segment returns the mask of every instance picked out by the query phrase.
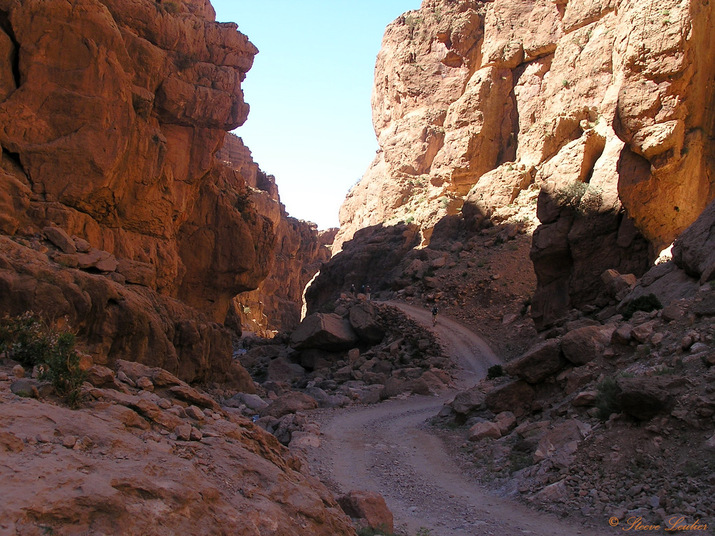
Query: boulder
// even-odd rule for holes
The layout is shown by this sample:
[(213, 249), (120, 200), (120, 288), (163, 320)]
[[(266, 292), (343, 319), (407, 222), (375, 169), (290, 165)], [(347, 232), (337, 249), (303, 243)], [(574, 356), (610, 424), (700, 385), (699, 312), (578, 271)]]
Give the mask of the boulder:
[(290, 362), (286, 357), (279, 357), (270, 361), (267, 368), (267, 380), (271, 381), (292, 383), (291, 382), (304, 376), (305, 374), (305, 370), (301, 365)]
[(35, 380), (27, 378), (22, 378), (16, 380), (11, 383), (10, 388), (11, 392), (18, 396), (28, 398), (39, 398), (40, 394), (38, 388), (38, 382)]
[(291, 391), (279, 397), (266, 407), (259, 412), (263, 416), (270, 416), (279, 418), (285, 415), (298, 412), (317, 408), (318, 404), (315, 399), (308, 395), (297, 391)]
[(558, 424), (544, 434), (541, 438), (539, 442), (533, 458), (536, 463), (548, 459), (552, 461), (555, 465), (562, 467), (568, 467), (573, 460), (573, 456), (582, 440), (588, 435), (591, 429), (590, 425), (574, 419)]
[(557, 502), (563, 502), (569, 497), (569, 490), (564, 480), (560, 480), (560, 481), (550, 484), (545, 487), (534, 496), (532, 500), (546, 504)]
[(224, 402), (224, 405), (228, 407), (237, 407), (242, 404), (251, 410), (258, 412), (270, 405), (256, 394), (239, 393)]
[(522, 380), (516, 380), (499, 386), (488, 392), (484, 400), (488, 409), (497, 414), (506, 411), (511, 411), (515, 416), (519, 417), (528, 413), (531, 409), (531, 405), (535, 397), (535, 391), (528, 383)]
[(631, 334), (632, 339), (640, 343), (645, 343), (650, 340), (654, 333), (655, 326), (657, 325), (658, 321), (652, 320), (638, 325), (632, 329)]
[(533, 384), (538, 383), (550, 376), (559, 372), (564, 364), (561, 355), (561, 342), (555, 339), (550, 339), (534, 346), (516, 360), (511, 362), (506, 365), (505, 369), (507, 373)]
[(475, 424), (469, 429), (468, 436), (469, 441), (475, 442), (486, 438), (499, 439), (502, 435), (500, 428), (496, 423), (490, 422), (480, 422)]
[(495, 416), (495, 423), (499, 428), (501, 435), (505, 435), (509, 432), (516, 427), (517, 422), (515, 416), (512, 412), (508, 411), (504, 411)]
[(485, 408), (485, 403), (486, 395), (482, 390), (475, 386), (467, 390), (458, 393), (450, 404), (449, 404), (453, 411), (459, 415), (466, 416), (473, 412)]
[(385, 330), (380, 321), (377, 309), (371, 302), (364, 301), (355, 305), (350, 308), (349, 319), (350, 324), (357, 334), (360, 339), (368, 343), (375, 344), (379, 343), (383, 338), (385, 334)]
[(691, 298), (696, 294), (699, 287), (698, 282), (677, 266), (672, 260), (655, 266), (646, 272), (636, 285), (618, 305), (618, 310), (622, 311), (631, 303), (640, 297), (652, 294), (658, 299), (663, 307), (682, 299)]
[(639, 420), (649, 420), (658, 414), (668, 411), (674, 403), (674, 398), (669, 388), (670, 380), (665, 378), (653, 377), (637, 377), (633, 378), (619, 378), (616, 383), (620, 389), (619, 400), (623, 412)]
[(303, 349), (312, 348), (326, 350), (345, 350), (351, 348), (358, 342), (358, 338), (347, 320), (335, 314), (314, 313), (305, 318), (291, 336), (291, 345), (297, 349)]
[(605, 348), (609, 343), (614, 328), (605, 329), (601, 326), (588, 326), (568, 332), (563, 338), (561, 342), (561, 346), (563, 353), (567, 360), (576, 365), (583, 365), (602, 356)]
[(601, 274), (601, 279), (605, 286), (607, 294), (619, 301), (623, 299), (630, 289), (634, 287), (637, 281), (636, 275), (630, 274), (620, 274), (616, 269), (608, 269)]
[(72, 238), (61, 228), (52, 226), (48, 226), (43, 229), (43, 233), (46, 239), (48, 240), (65, 254), (73, 254), (77, 252), (75, 244)]
[(115, 384), (115, 376), (114, 371), (106, 367), (99, 365), (93, 365), (87, 372), (86, 380), (94, 386), (97, 387), (102, 387), (108, 384)]
[(388, 508), (383, 497), (379, 494), (374, 492), (354, 490), (338, 498), (338, 503), (346, 514), (352, 518), (363, 521), (369, 527), (374, 529), (383, 530), (389, 533), (394, 533), (394, 527), (393, 516)]

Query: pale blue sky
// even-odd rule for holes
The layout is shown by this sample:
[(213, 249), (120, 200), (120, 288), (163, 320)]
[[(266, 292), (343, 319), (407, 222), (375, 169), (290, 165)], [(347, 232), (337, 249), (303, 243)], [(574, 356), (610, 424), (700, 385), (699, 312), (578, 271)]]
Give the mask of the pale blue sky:
[(276, 177), (282, 200), (291, 216), (316, 222), (321, 229), (338, 225), (338, 209), (351, 186), (357, 182), (374, 158), (377, 145), (371, 119), (370, 100), (375, 62), (385, 27), (403, 12), (420, 7), (420, 0), (212, 0), (219, 21), (236, 23), (260, 51), (243, 85), (246, 100), (251, 106), (250, 118), (235, 133), (243, 138), (262, 170)]

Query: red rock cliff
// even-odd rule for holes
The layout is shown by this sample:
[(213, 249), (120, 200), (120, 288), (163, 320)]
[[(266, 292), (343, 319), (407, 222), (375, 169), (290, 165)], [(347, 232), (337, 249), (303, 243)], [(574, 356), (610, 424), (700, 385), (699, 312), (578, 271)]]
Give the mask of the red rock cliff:
[(239, 138), (229, 134), (224, 145), (217, 155), (218, 159), (241, 175), (249, 186), (250, 195), (246, 197), (247, 202), (253, 204), (260, 213), (270, 218), (276, 236), (274, 254), (268, 276), (256, 290), (242, 293), (235, 297), (233, 304), (234, 317), (230, 319), (243, 329), (264, 336), (272, 337), (274, 331), (290, 331), (300, 323), (303, 289), (319, 269), (321, 264), (330, 258), (330, 246), (337, 230), (319, 232), (315, 224), (290, 217), (281, 203), (274, 177), (263, 172), (253, 160), (250, 151)]
[(0, 175), (0, 299), (2, 311), (15, 314), (30, 307), (55, 318), (66, 315), (100, 361), (121, 357), (155, 363), (192, 380), (230, 371), (230, 339), (221, 325), (233, 295), (256, 287), (267, 274), (274, 243), (272, 221), (241, 201), (248, 187), (243, 177), (213, 159), (227, 131), (245, 122), (249, 109), (242, 99), (241, 84), (257, 50), (233, 23), (217, 23), (209, 1), (95, 0), (1, 0), (0, 7), (0, 144), (2, 152)]
[(711, 56), (715, 5), (697, 0), (580, 2), (564, 0), (498, 0), (493, 2), (425, 0), (420, 10), (408, 12), (387, 27), (376, 65), (372, 115), (381, 150), (370, 169), (348, 196), (341, 210), (341, 230), (334, 251), (359, 228), (382, 223), (413, 222), (421, 225), (426, 241), (437, 221), (460, 212), (469, 227), (502, 222), (514, 216), (523, 191), (541, 189), (538, 217), (542, 224), (534, 238), (532, 256), (539, 282), (533, 310), (537, 322), (544, 326), (570, 307), (596, 298), (600, 291), (598, 277), (607, 267), (642, 273), (653, 258), (653, 250), (668, 244), (699, 215), (715, 194), (713, 138), (715, 134), (715, 62)]

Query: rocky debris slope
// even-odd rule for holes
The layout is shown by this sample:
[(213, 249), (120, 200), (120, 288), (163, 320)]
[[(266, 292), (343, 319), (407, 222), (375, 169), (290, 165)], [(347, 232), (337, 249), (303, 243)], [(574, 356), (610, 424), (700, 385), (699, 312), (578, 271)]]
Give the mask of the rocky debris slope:
[(244, 177), (213, 159), (227, 131), (245, 122), (248, 111), (240, 86), (257, 50), (233, 23), (217, 23), (210, 3), (204, 0), (170, 2), (97, 0), (74, 2), (24, 0), (0, 3), (0, 35), (2, 82), (0, 93), (0, 231), (3, 235), (0, 259), (0, 313), (18, 314), (32, 309), (51, 319), (66, 317), (100, 362), (123, 358), (161, 365), (187, 380), (201, 380), (230, 368), (230, 334), (215, 322), (223, 322), (233, 295), (256, 287), (267, 274), (276, 241), (273, 223), (244, 201), (248, 187)]
[[(528, 313), (536, 281), (528, 256), (534, 224), (527, 219), (515, 224), (500, 225), (476, 231), (466, 227), (457, 218), (441, 222), (434, 230), (429, 245), (423, 248), (415, 247), (419, 239), (417, 225), (399, 225), (363, 229), (357, 232), (353, 239), (343, 244), (343, 251), (335, 255), (321, 270), (306, 292), (307, 311), (329, 310), (340, 295), (354, 285), (357, 290), (368, 284), (375, 298), (385, 300), (400, 300), (429, 309), (437, 305), (439, 314), (454, 318), (488, 340), (497, 353), (505, 358), (513, 357), (524, 351), (536, 333)], [(532, 191), (526, 206), (536, 203), (538, 192)]]
[(160, 535), (184, 533), (200, 535), (228, 534), (265, 535), (355, 535), (352, 524), (325, 487), (308, 474), (306, 466), (269, 435), (248, 420), (222, 408), (213, 398), (192, 388), (167, 371), (121, 360), (116, 371), (96, 364), (89, 369), (82, 408), (75, 411), (54, 404), (52, 397), (39, 399), (23, 398), (14, 394), (18, 381), (11, 371), (11, 362), (4, 360), (0, 366), (0, 450), (3, 454), (0, 483), (3, 499), (0, 521), (1, 533), (30, 535), (91, 533)]
[(239, 173), (244, 180), (248, 188), (242, 201), (245, 205), (255, 207), (259, 214), (266, 216), (272, 221), (275, 238), (274, 254), (268, 268), (268, 275), (255, 290), (241, 293), (233, 299), (229, 323), (241, 328), (236, 331), (244, 330), (269, 338), (279, 331), (290, 331), (300, 323), (304, 288), (319, 269), (321, 264), (330, 258), (330, 246), (337, 230), (318, 231), (316, 224), (289, 217), (281, 203), (274, 177), (264, 173), (252, 159), (250, 151), (239, 137), (229, 133), (222, 148), (216, 155), (217, 159)]
[(373, 95), (373, 120), (381, 150), (360, 183), (350, 192), (341, 210), (341, 228), (334, 247), (335, 252), (361, 228), (404, 221), (419, 224), (425, 244), (438, 222), (455, 215), (472, 227), (515, 221), (523, 197), (533, 186), (541, 192), (537, 214), (541, 224), (534, 238), (531, 255), (539, 284), (533, 300), (533, 313), (539, 327), (545, 328), (574, 307), (602, 298), (594, 293), (601, 273), (609, 268), (641, 276), (659, 251), (695, 220), (715, 194), (712, 169), (715, 103), (712, 88), (715, 65), (711, 56), (714, 6), (697, 1), (589, 2), (425, 0), (420, 10), (407, 12), (388, 27), (377, 59)]
[(256, 422), (292, 448), (319, 442), (318, 428), (302, 413), (310, 409), (341, 407), (352, 404), (373, 404), (390, 397), (413, 393), (426, 395), (438, 393), (451, 385), (453, 366), (443, 352), (433, 333), (421, 327), (394, 307), (348, 296), (337, 301), (333, 313), (316, 313), (309, 315), (291, 335), (282, 342), (280, 337), (272, 340), (243, 340), (245, 347), (238, 352), (238, 359), (258, 384), (257, 396), (240, 393), (224, 401), (224, 406), (237, 408), (244, 416), (258, 416)]
[(713, 225), (712, 205), (674, 244), (675, 260), (655, 267), (640, 280), (611, 271), (603, 274), (604, 285), (611, 290), (611, 303), (602, 308), (593, 308), (588, 316), (574, 310), (568, 320), (545, 333), (543, 339), (504, 368), (505, 376), (494, 370), (491, 378), (456, 396), (441, 412), (439, 421), (465, 425), (463, 455), (479, 478), (490, 482), (504, 493), (516, 495), (548, 510), (581, 516), (614, 516), (620, 520), (641, 517), (648, 523), (669, 525), (674, 516), (695, 522), (715, 516), (711, 499), (715, 489), (715, 429), (712, 424), (715, 413), (715, 289), (712, 284), (711, 262), (692, 252), (711, 252)]

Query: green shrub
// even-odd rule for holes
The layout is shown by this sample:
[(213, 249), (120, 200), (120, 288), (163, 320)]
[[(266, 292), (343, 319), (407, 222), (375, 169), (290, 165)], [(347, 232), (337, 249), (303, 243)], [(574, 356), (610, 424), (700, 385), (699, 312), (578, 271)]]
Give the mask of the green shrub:
[(597, 386), (598, 394), (596, 400), (596, 406), (598, 410), (598, 417), (604, 421), (608, 419), (612, 413), (620, 413), (621, 407), (619, 397), (621, 391), (617, 384), (616, 380), (611, 377), (607, 377)]
[(623, 315), (625, 319), (630, 319), (636, 311), (652, 312), (663, 307), (657, 296), (651, 293), (651, 294), (640, 296), (628, 304), (623, 311)]
[(490, 367), (489, 368), (487, 372), (487, 379), (493, 379), (495, 378), (504, 376), (504, 373), (502, 365), (497, 364)]
[(0, 322), (0, 351), (5, 351), (8, 357), (17, 361), (25, 367), (31, 368), (37, 365), (40, 369), (40, 379), (45, 379), (51, 382), (57, 394), (64, 398), (68, 405), (74, 408), (78, 407), (80, 400), (80, 389), (86, 375), (79, 367), (80, 358), (75, 349), (75, 335), (67, 331), (59, 331), (52, 328), (31, 312), (27, 312), (22, 315), (14, 317), (5, 316)]
[(23, 367), (30, 368), (42, 363), (43, 356), (48, 355), (51, 346), (46, 327), (39, 319), (29, 311), (19, 316), (13, 317), (5, 316), (0, 323), (0, 352), (5, 351), (8, 357), (20, 363)]

